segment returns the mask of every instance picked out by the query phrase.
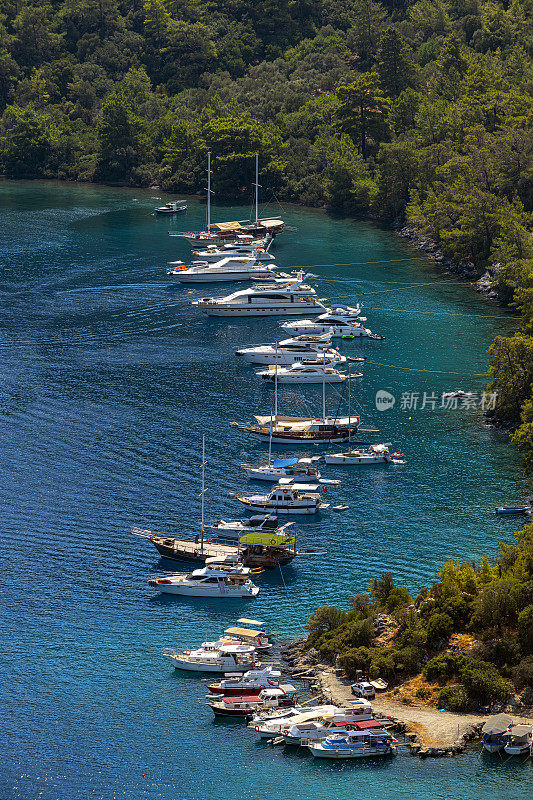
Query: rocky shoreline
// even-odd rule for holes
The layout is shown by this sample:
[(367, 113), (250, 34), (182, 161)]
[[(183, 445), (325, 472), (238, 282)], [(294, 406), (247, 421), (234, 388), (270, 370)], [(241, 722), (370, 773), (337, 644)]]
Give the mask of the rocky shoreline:
[[(376, 718), (387, 719), (392, 723), (391, 730), (405, 738), (402, 744), (409, 748), (410, 753), (421, 758), (434, 757), (449, 757), (461, 754), (469, 743), (479, 742), (482, 726), (486, 718), (477, 715), (456, 713), (423, 707), (403, 706), (388, 693), (376, 696), (372, 703)], [(350, 684), (343, 676), (343, 672), (328, 664), (320, 663), (318, 651), (304, 649), (305, 639), (300, 639), (282, 648), (281, 653), (284, 671), (293, 677), (306, 682), (317, 703), (330, 703), (344, 707), (352, 698)]]
[(478, 267), (472, 261), (456, 262), (446, 257), (435, 242), (430, 237), (422, 236), (417, 228), (406, 226), (396, 228), (396, 232), (402, 237), (409, 240), (414, 247), (424, 253), (446, 271), (459, 276), (466, 281), (471, 282), (476, 291), (483, 294), (491, 300), (500, 301), (500, 296), (497, 290), (497, 274), (500, 264), (496, 263), (492, 264), (482, 273)]

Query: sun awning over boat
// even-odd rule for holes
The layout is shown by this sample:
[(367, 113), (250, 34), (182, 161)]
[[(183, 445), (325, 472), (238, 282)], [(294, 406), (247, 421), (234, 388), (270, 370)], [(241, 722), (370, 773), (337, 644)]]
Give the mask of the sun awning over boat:
[(285, 223), (280, 219), (266, 219), (258, 221), (261, 226), (269, 229), (282, 226)]
[(246, 534), (239, 538), (239, 544), (245, 544), (254, 545), (286, 547), (295, 544), (296, 537), (292, 536), (287, 536), (282, 534), (256, 532), (252, 533)]
[(212, 223), (210, 227), (222, 231), (233, 230), (242, 228), (241, 224), (237, 220), (232, 222)]
[(495, 735), (504, 733), (509, 727), (513, 721), (510, 715), (504, 713), (493, 716), (491, 719), (487, 720), (483, 726), (482, 731), (485, 734), (493, 734)]
[[(269, 426), (272, 418), (275, 426), (294, 426), (305, 427), (313, 423), (320, 423), (324, 424), (324, 421), (318, 418), (306, 417), (298, 417), (280, 416), (272, 417), (269, 415), (254, 415), (254, 418), (260, 426)], [(325, 424), (334, 424), (344, 426), (350, 424), (355, 425), (359, 420), (358, 416), (354, 415), (350, 417), (330, 417), (326, 418)]]
[(229, 627), (224, 630), (224, 634), (237, 636), (238, 637), (243, 636), (256, 638), (264, 634), (264, 631), (244, 628), (233, 626), (234, 627)]
[(511, 729), (509, 733), (514, 737), (519, 738), (526, 738), (530, 736), (532, 731), (532, 725), (519, 724), (518, 725), (514, 725)]
[(381, 721), (373, 719), (368, 720), (356, 721), (354, 724), (357, 729), (361, 731), (366, 730), (380, 728), (384, 727)]
[(289, 467), (294, 465), (298, 463), (298, 458), (289, 458), (287, 459), (278, 459), (273, 461), (273, 467), (278, 468)]
[(265, 624), (263, 621), (245, 618), (241, 618), (237, 619), (237, 624), (252, 625), (262, 628), (261, 627)]

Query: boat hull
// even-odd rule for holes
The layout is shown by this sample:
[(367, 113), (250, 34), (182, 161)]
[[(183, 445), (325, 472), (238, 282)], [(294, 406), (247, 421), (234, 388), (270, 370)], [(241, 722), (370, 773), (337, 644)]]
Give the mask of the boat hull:
[(246, 280), (251, 280), (257, 278), (271, 278), (276, 274), (266, 269), (261, 270), (239, 270), (224, 272), (217, 272), (214, 270), (211, 272), (184, 274), (186, 273), (177, 271), (170, 274), (179, 282), (185, 284), (203, 284), (223, 282), (236, 282)]
[(365, 757), (384, 756), (389, 756), (394, 754), (395, 750), (393, 747), (381, 748), (376, 747), (354, 748), (349, 750), (337, 749), (324, 749), (320, 746), (312, 744), (307, 746), (313, 756), (318, 758), (339, 759), (348, 759)]
[(222, 665), (216, 664), (207, 664), (195, 662), (191, 662), (174, 657), (172, 657), (172, 661), (175, 668), (187, 671), (204, 673), (223, 674), (229, 672), (236, 672), (243, 673), (253, 668), (253, 664), (234, 664), (230, 665), (226, 664)]
[(332, 454), (330, 455), (325, 455), (324, 459), (326, 464), (330, 464), (352, 466), (370, 466), (378, 464), (390, 463), (390, 457), (386, 456), (373, 457), (357, 456), (348, 456), (344, 454)]
[(277, 469), (265, 467), (266, 468), (246, 468), (245, 470), (249, 479), (276, 482), (281, 478), (290, 477), (294, 483), (308, 483), (311, 481), (317, 480), (321, 477), (319, 473), (311, 475), (294, 475), (289, 471), (281, 468)]
[(219, 590), (216, 586), (210, 587), (200, 590), (200, 588), (166, 584), (158, 584), (153, 588), (157, 588), (161, 592), (166, 594), (195, 597), (204, 598), (231, 599), (236, 598), (236, 599), (249, 598), (257, 596), (259, 590), (257, 586), (250, 590), (230, 588), (223, 591)]
[(244, 502), (241, 500), (244, 506), (249, 509), (255, 511), (260, 511), (265, 513), (272, 512), (277, 514), (290, 515), (294, 514), (305, 515), (310, 515), (318, 512), (324, 504), (309, 506), (296, 507), (285, 504), (276, 504), (268, 505), (251, 502)]
[[(341, 383), (348, 377), (342, 374), (321, 376), (317, 374), (317, 375), (302, 376), (286, 375), (278, 375), (277, 382), (281, 384), (332, 384)], [(274, 383), (276, 379), (273, 374), (268, 374), (256, 373), (264, 380)]]
[(314, 307), (302, 304), (292, 303), (285, 306), (276, 307), (244, 306), (232, 307), (228, 305), (218, 304), (212, 304), (212, 305), (197, 303), (197, 307), (204, 313), (209, 316), (230, 317), (248, 317), (281, 316), (310, 314), (318, 314), (323, 312), (323, 307), (319, 306)]

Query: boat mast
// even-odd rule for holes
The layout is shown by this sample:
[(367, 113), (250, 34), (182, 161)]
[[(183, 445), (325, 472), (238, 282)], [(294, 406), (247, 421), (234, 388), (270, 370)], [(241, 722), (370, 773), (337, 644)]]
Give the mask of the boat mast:
[(322, 406), (323, 418), (325, 424), (326, 416), (326, 393), (325, 366), (325, 352), (324, 354), (324, 362), (323, 381), (322, 402)]
[[(274, 394), (274, 421), (277, 416), (277, 384), (278, 366), (277, 361), (278, 345), (278, 341), (276, 341), (276, 347), (275, 351), (276, 355), (275, 366)], [(269, 441), (269, 447), (268, 466), (271, 467), (272, 443), (272, 429), (273, 425), (272, 412), (271, 414), (270, 424)]]
[(348, 371), (348, 435), (349, 453), (351, 453), (351, 365)]
[(201, 552), (203, 555), (204, 545), (204, 507), (205, 485), (205, 464), (206, 466), (205, 457), (205, 434), (203, 434), (202, 439), (202, 481), (201, 504)]
[(210, 232), (211, 222), (211, 152), (208, 152), (208, 175), (207, 198), (207, 229), (208, 233)]
[(255, 155), (255, 213), (255, 222), (257, 226), (258, 220), (258, 195), (259, 191), (258, 174), (258, 152)]

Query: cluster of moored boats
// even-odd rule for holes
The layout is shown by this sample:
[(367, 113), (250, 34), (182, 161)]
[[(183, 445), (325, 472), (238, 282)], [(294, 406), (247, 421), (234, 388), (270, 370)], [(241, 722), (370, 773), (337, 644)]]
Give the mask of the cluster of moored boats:
[[(341, 759), (370, 756), (390, 755), (395, 752), (396, 741), (388, 729), (392, 723), (387, 719), (376, 719), (370, 701), (356, 698), (347, 708), (333, 705), (313, 705), (299, 701), (296, 687), (290, 683), (284, 683), (281, 667), (260, 664), (259, 658), (272, 647), (271, 637), (262, 627), (262, 621), (240, 618), (235, 626), (227, 627), (219, 641), (205, 642), (195, 650), (166, 649), (163, 654), (170, 658), (175, 668), (191, 672), (217, 674), (222, 677), (207, 684), (208, 694), (201, 702), (212, 709), (215, 717), (237, 718), (248, 722), (248, 729), (262, 739), (266, 739), (278, 744), (307, 747), (314, 757)], [(244, 625), (255, 625), (251, 629)]]
[(533, 726), (529, 724), (515, 723), (509, 714), (503, 713), (492, 716), (484, 725), (482, 729), (482, 742), (484, 749), (491, 753), (504, 753), (510, 756), (520, 756), (529, 755), (533, 757)]
[[(298, 555), (318, 552), (298, 550), (290, 523), (280, 524), (278, 517), (288, 515), (313, 515), (327, 510), (344, 511), (347, 505), (324, 502), (327, 488), (341, 483), (320, 474), (322, 465), (368, 466), (403, 462), (401, 453), (390, 452), (390, 443), (357, 442), (361, 418), (351, 410), (351, 381), (360, 379), (363, 373), (351, 370), (351, 362), (363, 363), (365, 358), (344, 356), (333, 341), (359, 338), (384, 339), (366, 328), (361, 305), (326, 304), (303, 272), (279, 273), (270, 249), (277, 235), (285, 228), (283, 221), (260, 220), (256, 210), (256, 222), (244, 227), (242, 222), (210, 224), (209, 191), (207, 231), (181, 233), (187, 240), (207, 242), (202, 249), (193, 249), (195, 259), (191, 264), (171, 263), (168, 275), (183, 283), (212, 283), (240, 280), (252, 281), (252, 286), (221, 297), (207, 297), (192, 301), (192, 306), (207, 315), (235, 317), (296, 316), (300, 318), (280, 323), (283, 333), (277, 341), (238, 349), (235, 355), (245, 363), (262, 367), (255, 374), (274, 387), (273, 406), (270, 415), (257, 415), (252, 423), (232, 422), (234, 428), (269, 445), (267, 460), (241, 465), (247, 479), (272, 483), (272, 487), (262, 491), (246, 491), (230, 493), (252, 517), (220, 521), (207, 525), (204, 520), (205, 438), (202, 461), (202, 517), (200, 531), (193, 541), (135, 528), (135, 534), (148, 538), (165, 560), (199, 562), (200, 566), (187, 574), (173, 573), (149, 578), (149, 585), (163, 593), (209, 597), (254, 598), (260, 590), (252, 580), (257, 571), (285, 565)], [(293, 417), (278, 414), (278, 384), (317, 384), (322, 386), (322, 412), (320, 417)], [(326, 384), (345, 384), (348, 388), (348, 416), (328, 416), (326, 412)], [(276, 459), (273, 455), (274, 445), (300, 446), (322, 445), (327, 447), (325, 454)], [(347, 442), (348, 448), (339, 452), (329, 447)]]

